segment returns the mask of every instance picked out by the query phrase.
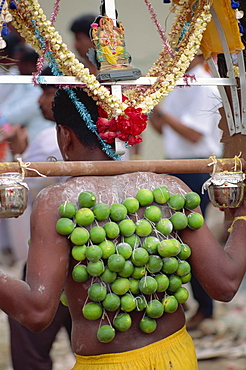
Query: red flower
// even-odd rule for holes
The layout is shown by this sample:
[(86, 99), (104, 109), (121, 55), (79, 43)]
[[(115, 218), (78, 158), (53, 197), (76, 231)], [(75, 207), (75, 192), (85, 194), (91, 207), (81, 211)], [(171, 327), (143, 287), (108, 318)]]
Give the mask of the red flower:
[(123, 94), (122, 95), (122, 102), (126, 102), (124, 101), (128, 100), (128, 97)]
[(99, 133), (107, 130), (116, 132), (117, 130), (117, 125), (115, 119), (107, 120), (109, 119), (105, 118), (99, 117), (97, 121), (97, 125), (98, 131)]
[[(97, 122), (97, 126), (100, 137), (108, 143), (113, 143), (116, 137), (123, 141), (128, 142), (129, 145), (133, 145), (142, 142), (142, 138), (139, 136), (145, 129), (147, 125), (147, 115), (142, 113), (142, 109), (140, 108), (129, 107), (125, 109), (124, 114), (117, 117), (117, 119), (113, 118), (110, 120), (108, 120), (108, 114), (99, 106), (98, 111), (100, 116)], [(123, 101), (127, 99), (127, 98), (123, 96)]]
[(130, 107), (126, 108), (125, 113), (128, 117), (120, 116), (117, 118), (117, 123), (120, 131), (130, 134), (134, 136), (141, 134), (145, 129), (147, 126), (147, 115), (142, 113), (142, 109), (140, 108), (139, 108)]
[(103, 133), (100, 133), (100, 137), (108, 143), (113, 143), (115, 138), (117, 137), (117, 134), (115, 132), (107, 131)]
[(127, 142), (129, 137), (129, 134), (118, 131), (117, 134), (117, 136), (120, 140), (125, 141)]
[(142, 140), (141, 136), (137, 135), (138, 136), (134, 136), (130, 135), (129, 137), (128, 144), (130, 145), (134, 145), (142, 142), (144, 140)]
[(99, 106), (98, 109), (98, 111), (99, 117), (106, 118), (108, 118), (108, 114), (104, 109)]

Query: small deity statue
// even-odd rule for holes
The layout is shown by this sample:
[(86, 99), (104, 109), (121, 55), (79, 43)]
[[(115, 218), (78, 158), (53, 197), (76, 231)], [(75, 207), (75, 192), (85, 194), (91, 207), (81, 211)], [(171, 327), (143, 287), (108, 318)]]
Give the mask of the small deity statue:
[[(130, 65), (131, 57), (125, 47), (125, 41), (124, 28), (122, 22), (117, 23), (115, 27), (113, 20), (106, 16), (101, 16), (98, 21), (92, 24), (91, 37), (96, 49), (96, 59), (99, 69), (98, 80), (112, 80), (135, 79), (141, 76), (141, 72)], [(122, 70), (130, 70), (126, 73), (123, 73)]]

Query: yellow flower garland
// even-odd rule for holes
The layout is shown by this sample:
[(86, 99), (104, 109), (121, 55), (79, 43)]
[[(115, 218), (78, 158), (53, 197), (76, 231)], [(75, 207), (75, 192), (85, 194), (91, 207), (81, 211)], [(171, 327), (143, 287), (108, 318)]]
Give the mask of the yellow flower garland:
[[(62, 41), (61, 36), (46, 18), (37, 0), (16, 0), (17, 9), (10, 11), (13, 18), (13, 24), (27, 42), (31, 44), (40, 55), (45, 47), (50, 51), (57, 64), (58, 68), (63, 75), (74, 76), (81, 82), (86, 85), (86, 92), (108, 113), (109, 117), (116, 117), (124, 113), (125, 109), (129, 106), (142, 109), (143, 113), (149, 113), (175, 86), (177, 82), (184, 74), (200, 45), (203, 33), (206, 29), (207, 23), (211, 20), (210, 7), (208, 0), (199, 0), (196, 9), (191, 10), (189, 0), (180, 0), (176, 6), (177, 16), (170, 39), (170, 44), (174, 51), (174, 57), (165, 59), (165, 50), (163, 50), (160, 57), (148, 72), (148, 76), (157, 76), (156, 82), (151, 86), (147, 88), (145, 92), (141, 92), (136, 89), (129, 92), (129, 99), (123, 103), (115, 96), (110, 93), (107, 88), (102, 85), (97, 81), (95, 76), (90, 74), (88, 69), (81, 63)], [(189, 28), (181, 41), (177, 43), (177, 36), (184, 25), (182, 24), (192, 12), (193, 11), (193, 16), (190, 20)], [(46, 44), (41, 46), (39, 37), (42, 37)], [(7, 0), (9, 4), (11, 0)], [(178, 51), (174, 50), (178, 47)]]

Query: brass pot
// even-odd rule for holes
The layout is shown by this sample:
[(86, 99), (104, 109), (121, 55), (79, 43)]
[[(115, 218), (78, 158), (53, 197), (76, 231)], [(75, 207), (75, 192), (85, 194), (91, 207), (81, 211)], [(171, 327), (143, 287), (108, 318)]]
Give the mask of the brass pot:
[(245, 183), (244, 185), (245, 174), (240, 172), (220, 172), (214, 174), (214, 176), (209, 179), (206, 183), (205, 188), (207, 188), (209, 197), (211, 202), (215, 207), (224, 208), (236, 208), (240, 206), (243, 200), (244, 196), (244, 191)]
[(6, 218), (17, 217), (24, 213), (27, 206), (28, 192), (28, 186), (23, 180), (19, 173), (5, 173), (0, 175), (0, 218)]

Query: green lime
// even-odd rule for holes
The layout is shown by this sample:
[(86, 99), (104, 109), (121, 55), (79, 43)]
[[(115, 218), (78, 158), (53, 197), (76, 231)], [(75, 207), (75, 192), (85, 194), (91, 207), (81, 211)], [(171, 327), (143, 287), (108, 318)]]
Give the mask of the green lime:
[(155, 202), (159, 204), (163, 204), (167, 202), (169, 200), (170, 196), (170, 194), (168, 188), (165, 186), (160, 186), (156, 188), (152, 191), (154, 198)]
[(104, 228), (100, 226), (95, 226), (91, 228), (89, 232), (90, 238), (93, 244), (94, 243), (99, 244), (104, 241), (106, 237), (106, 233)]
[(91, 285), (88, 290), (88, 295), (91, 300), (95, 302), (99, 302), (103, 301), (106, 297), (107, 293), (107, 290), (105, 284), (97, 283), (95, 283)]
[(116, 253), (109, 256), (108, 261), (108, 266), (110, 270), (114, 272), (118, 272), (121, 271), (124, 267), (126, 261), (124, 257), (121, 255), (117, 253)]
[(82, 245), (86, 244), (89, 239), (89, 234), (88, 230), (82, 227), (76, 227), (71, 234), (70, 237), (71, 242), (76, 245)]
[(173, 293), (174, 297), (177, 299), (178, 303), (182, 304), (186, 302), (187, 301), (189, 297), (189, 293), (187, 289), (183, 287), (180, 287), (178, 290)]
[(61, 303), (65, 306), (68, 306), (68, 303), (66, 295), (64, 291), (63, 291), (60, 298)]
[(102, 250), (99, 246), (95, 245), (91, 245), (87, 247), (86, 248), (86, 252), (85, 250), (86, 257), (89, 261), (96, 262), (100, 260), (102, 256)]
[(128, 237), (134, 234), (136, 227), (134, 222), (130, 219), (123, 219), (119, 224), (120, 231), (121, 235)]
[(164, 308), (164, 312), (171, 313), (175, 312), (177, 310), (178, 306), (178, 302), (176, 298), (172, 295), (170, 296), (165, 297), (162, 301)]
[(138, 236), (135, 234), (132, 235), (128, 237), (123, 237), (123, 240), (124, 242), (129, 244), (132, 248), (132, 249), (137, 248), (140, 244), (141, 241), (140, 240), (139, 236)]
[(96, 197), (94, 193), (90, 191), (84, 191), (80, 193), (78, 197), (78, 202), (80, 207), (85, 207), (90, 208), (94, 206), (96, 202)]
[(141, 189), (137, 191), (136, 198), (141, 206), (147, 206), (151, 204), (153, 202), (154, 198), (154, 197), (151, 191), (147, 189)]
[(109, 284), (116, 280), (117, 276), (117, 273), (112, 271), (107, 267), (106, 267), (102, 274), (100, 276), (101, 280), (104, 281), (104, 282)]
[(84, 317), (89, 320), (95, 320), (99, 319), (102, 315), (103, 311), (101, 305), (98, 303), (93, 302), (89, 302), (83, 307), (82, 312)]
[(155, 292), (156, 292), (158, 286), (157, 282), (154, 277), (150, 276), (144, 276), (139, 282), (139, 288), (142, 293), (145, 294), (149, 295), (154, 293)]
[(105, 268), (104, 265), (103, 261), (100, 260), (95, 262), (90, 261), (87, 266), (87, 270), (90, 275), (95, 277), (96, 276), (101, 276), (102, 272), (103, 273)]
[(187, 261), (181, 260), (180, 262), (179, 260), (177, 271), (176, 269), (176, 274), (181, 277), (186, 275), (190, 273), (191, 271), (191, 267), (189, 263)]
[(111, 220), (116, 221), (114, 222), (119, 222), (126, 218), (127, 214), (127, 210), (125, 206), (123, 204), (115, 203), (110, 208), (110, 216)]
[(68, 202), (64, 202), (59, 206), (58, 210), (61, 217), (72, 218), (74, 217), (77, 210), (75, 205), (72, 203)]
[(107, 220), (110, 214), (110, 208), (107, 204), (103, 203), (96, 203), (92, 210), (93, 210), (93, 212), (97, 221), (102, 221)]
[(97, 337), (100, 342), (104, 343), (108, 343), (112, 341), (114, 339), (115, 335), (115, 329), (109, 325), (104, 325), (100, 327), (97, 332)]
[(93, 212), (91, 209), (87, 208), (81, 208), (76, 212), (75, 217), (74, 219), (77, 224), (81, 226), (87, 226), (94, 222), (95, 217)]
[(147, 333), (151, 333), (155, 331), (157, 326), (156, 320), (152, 318), (147, 317), (149, 316), (145, 316), (140, 320), (139, 325), (140, 329), (144, 332)]
[(188, 221), (186, 215), (182, 212), (176, 212), (171, 216), (170, 221), (172, 222), (174, 230), (181, 230), (185, 229), (188, 225)]
[(127, 293), (121, 297), (121, 310), (126, 312), (130, 312), (133, 311), (136, 307), (136, 301), (135, 297), (131, 294)]
[(139, 281), (135, 279), (131, 278), (130, 280), (129, 278), (130, 286), (129, 290), (133, 295), (134, 293), (134, 295), (139, 293)]
[(151, 226), (150, 222), (145, 219), (139, 219), (136, 223), (136, 231), (135, 229), (136, 234), (140, 237), (145, 237), (151, 234), (152, 230), (152, 226)]
[(132, 273), (131, 277), (138, 280), (142, 278), (144, 275), (145, 277), (146, 271), (146, 267), (144, 266), (137, 267), (137, 265), (134, 269), (133, 273)]
[(89, 275), (87, 269), (88, 268), (84, 265), (77, 265), (73, 268), (72, 273), (72, 278), (77, 282), (84, 282), (88, 280), (90, 276)]
[(140, 247), (135, 249), (132, 252), (131, 260), (134, 265), (138, 267), (143, 266), (147, 263), (149, 259), (149, 255), (145, 248)]
[(149, 236), (145, 238), (143, 244), (143, 248), (147, 250), (147, 251), (150, 255), (158, 253), (157, 252), (157, 248), (160, 242), (158, 238), (153, 236)]
[(132, 323), (132, 320), (130, 315), (126, 313), (120, 313), (114, 318), (113, 322), (113, 326), (118, 330), (121, 331), (125, 331), (129, 329)]
[(86, 245), (77, 245), (73, 247), (71, 251), (71, 254), (74, 259), (78, 261), (84, 261), (82, 260), (86, 259), (86, 253), (85, 255), (86, 249)]
[(126, 260), (125, 264), (123, 268), (119, 273), (118, 271), (118, 275), (122, 277), (130, 277), (132, 274), (134, 270), (134, 266), (132, 262), (130, 260)]
[(192, 275), (193, 274), (189, 273), (186, 275), (181, 277), (182, 284), (186, 284), (186, 283), (190, 282)]
[(59, 234), (64, 235), (70, 235), (74, 229), (75, 228), (75, 224), (74, 223), (70, 218), (66, 218), (64, 217), (59, 219), (56, 224), (56, 230)]
[(159, 272), (162, 268), (163, 262), (162, 264), (162, 259), (157, 255), (151, 255), (150, 254), (149, 259), (146, 265), (147, 270), (151, 273), (155, 273)]
[(119, 253), (121, 255), (126, 259), (130, 258), (132, 254), (132, 248), (128, 243), (122, 242), (123, 243), (119, 243), (116, 247), (117, 253)]
[(180, 242), (176, 239), (171, 238), (171, 239), (162, 240), (159, 245), (158, 248), (158, 252), (160, 256), (164, 257), (168, 257), (175, 256), (181, 251), (181, 247)]
[(106, 233), (106, 237), (110, 239), (115, 239), (120, 234), (120, 230), (118, 224), (114, 222), (108, 222), (103, 226)]
[(157, 290), (155, 291), (159, 292), (163, 292), (166, 291), (169, 285), (169, 280), (167, 276), (163, 274), (158, 274), (156, 275), (155, 276), (155, 280), (157, 281), (158, 287), (157, 285)]
[(121, 300), (119, 296), (113, 293), (108, 293), (106, 296), (106, 297), (102, 303), (103, 307), (108, 311), (112, 312), (117, 310), (120, 306), (121, 302)]
[(181, 250), (179, 254), (177, 256), (179, 259), (184, 260), (188, 259), (189, 258), (191, 254), (191, 250), (189, 246), (187, 244), (181, 243)]
[(203, 214), (201, 214), (197, 212), (191, 212), (187, 217), (188, 221), (188, 225), (190, 229), (195, 230), (201, 228), (204, 223), (204, 219), (202, 215)]
[(111, 284), (111, 288), (114, 293), (119, 295), (123, 295), (126, 294), (130, 287), (130, 281), (126, 278), (119, 277)]
[(178, 211), (176, 210), (180, 210), (184, 207), (185, 201), (185, 197), (180, 194), (175, 194), (169, 197), (168, 204), (172, 209)]
[(156, 225), (156, 229), (161, 233), (166, 236), (170, 234), (171, 233), (173, 229), (173, 225), (171, 221), (170, 220), (166, 218), (162, 218)]
[(164, 311), (164, 307), (162, 303), (159, 300), (155, 299), (149, 302), (146, 309), (146, 313), (148, 316), (148, 317), (156, 319), (156, 318), (160, 318), (163, 315)]
[(180, 277), (176, 275), (170, 275), (169, 278), (169, 283), (168, 290), (172, 292), (175, 292), (176, 291), (181, 287), (182, 283), (181, 277)]
[(163, 259), (163, 263), (162, 272), (164, 272), (166, 274), (171, 274), (175, 273), (178, 268), (179, 264), (179, 261), (174, 257), (164, 257)]
[(131, 213), (130, 214), (137, 212), (139, 208), (139, 202), (136, 198), (132, 197), (129, 197), (124, 200), (123, 204), (127, 209), (127, 213)]
[(189, 192), (185, 194), (185, 203), (184, 207), (190, 210), (195, 208), (200, 205), (201, 199), (199, 195), (195, 192)]
[(160, 208), (154, 205), (153, 205), (146, 207), (144, 214), (145, 218), (152, 222), (156, 223), (160, 220), (162, 216), (162, 212), (161, 212)]
[(115, 245), (112, 241), (108, 240), (105, 240), (99, 244), (99, 246), (102, 250), (102, 258), (105, 259), (109, 258), (110, 255), (114, 254), (116, 250), (116, 246)]

